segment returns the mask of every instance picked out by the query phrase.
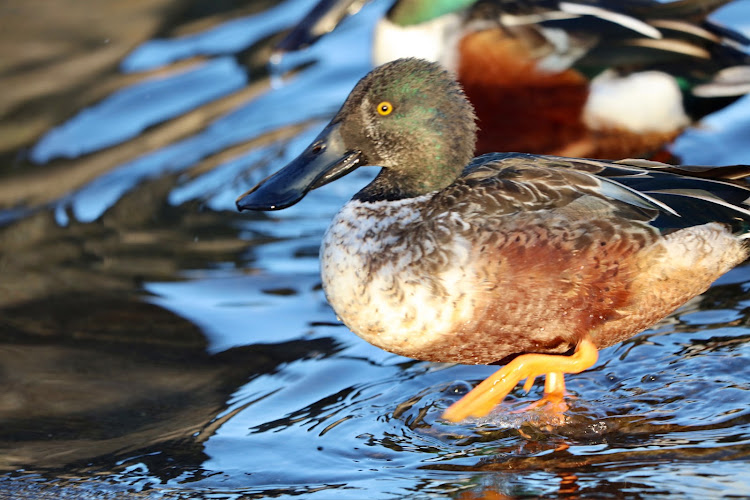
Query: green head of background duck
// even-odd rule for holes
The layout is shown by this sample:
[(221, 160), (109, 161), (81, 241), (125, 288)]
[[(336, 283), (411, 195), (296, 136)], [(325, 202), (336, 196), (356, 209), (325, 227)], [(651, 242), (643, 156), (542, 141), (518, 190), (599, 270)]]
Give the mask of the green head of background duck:
[(594, 364), (597, 350), (629, 338), (675, 310), (749, 255), (745, 237), (750, 215), (746, 204), (750, 189), (723, 179), (750, 175), (750, 167), (678, 167), (638, 160), (615, 162), (513, 153), (487, 155), (470, 160), (476, 133), (472, 108), (451, 75), (435, 63), (407, 58), (378, 67), (359, 82), (331, 122), (298, 158), (237, 199), (238, 209), (273, 210), (297, 203), (308, 191), (332, 181), (363, 165), (381, 166), (379, 175), (340, 210), (326, 233), (320, 254), (324, 292), (335, 312), (351, 330), (372, 344), (402, 355), (423, 360), (483, 364), (513, 360), (445, 413), (451, 421), (488, 413), (520, 380), (527, 378), (527, 388), (537, 375), (547, 374), (544, 399), (563, 409), (564, 373), (577, 373)]

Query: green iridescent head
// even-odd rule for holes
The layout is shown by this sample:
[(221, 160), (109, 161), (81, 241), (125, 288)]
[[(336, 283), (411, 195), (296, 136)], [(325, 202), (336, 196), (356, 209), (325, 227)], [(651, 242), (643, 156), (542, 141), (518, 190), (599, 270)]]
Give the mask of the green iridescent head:
[(389, 180), (388, 190), (401, 191), (402, 196), (412, 196), (443, 188), (453, 181), (472, 157), (475, 144), (476, 131), (474, 111), (454, 78), (437, 64), (417, 59), (403, 59), (380, 66), (359, 82), (334, 120), (341, 120), (342, 135), (353, 143), (360, 144), (367, 163), (384, 167), (379, 183)]
[(240, 209), (266, 210), (283, 208), (299, 201), (306, 192), (332, 181), (360, 166), (371, 165), (383, 167), (377, 178), (356, 196), (363, 200), (400, 199), (418, 196), (444, 188), (453, 182), (473, 156), (476, 137), (475, 113), (455, 79), (438, 64), (418, 59), (400, 59), (376, 68), (356, 85), (340, 110), (329, 124), (303, 153), (285, 168), (262, 182), (238, 200)]

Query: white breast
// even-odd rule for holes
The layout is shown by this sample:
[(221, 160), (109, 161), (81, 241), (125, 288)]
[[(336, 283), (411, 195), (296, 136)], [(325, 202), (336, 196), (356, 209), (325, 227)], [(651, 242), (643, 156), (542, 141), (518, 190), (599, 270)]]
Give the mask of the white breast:
[(407, 356), (414, 355), (424, 346), (450, 333), (458, 322), (469, 321), (472, 316), (474, 272), (470, 257), (470, 245), (454, 228), (461, 223), (448, 215), (431, 222), (439, 227), (442, 223), (452, 236), (449, 244), (438, 245), (430, 236), (436, 234), (435, 230), (419, 232), (423, 226), (419, 211), (413, 208), (431, 195), (418, 198), (393, 202), (364, 203), (353, 200), (346, 204), (334, 219), (323, 240), (321, 252), (321, 269), (324, 289), (329, 302), (340, 319), (356, 334), (378, 347)]

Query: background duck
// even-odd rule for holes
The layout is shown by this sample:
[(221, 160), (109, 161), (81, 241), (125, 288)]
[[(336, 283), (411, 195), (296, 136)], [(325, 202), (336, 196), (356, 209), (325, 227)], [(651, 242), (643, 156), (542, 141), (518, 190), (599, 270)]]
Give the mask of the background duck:
[[(418, 57), (439, 62), (457, 76), (477, 112), (479, 128), (477, 152), (510, 151), (616, 159), (624, 157), (670, 157), (663, 149), (687, 126), (750, 91), (750, 65), (746, 49), (749, 39), (706, 18), (728, 0), (681, 0), (664, 3), (655, 0), (566, 2), (540, 0), (524, 1), (497, 0), (491, 1), (455, 0), (449, 1), (397, 0), (377, 24), (373, 44), (373, 62), (380, 64), (401, 57)], [(362, 0), (322, 0), (278, 46), (280, 53), (312, 43), (363, 4)]]
[(523, 378), (528, 389), (538, 375), (546, 374), (545, 398), (560, 406), (564, 392), (563, 373), (577, 373), (595, 364), (598, 350), (627, 339), (674, 311), (748, 256), (749, 188), (721, 180), (692, 177), (742, 177), (750, 174), (750, 167), (713, 168), (686, 167), (682, 171), (664, 164), (642, 161), (611, 162), (514, 153), (485, 155), (472, 160), (476, 130), (474, 113), (457, 82), (438, 64), (416, 59), (402, 59), (376, 68), (356, 85), (338, 113), (307, 149), (286, 167), (264, 180), (237, 200), (239, 210), (276, 210), (298, 203), (307, 193), (367, 164), (383, 167), (377, 177), (341, 209), (326, 232), (321, 249), (321, 268), (325, 295), (338, 316), (356, 335), (385, 350), (422, 360), (482, 364), (513, 360), (445, 413), (449, 421), (487, 414)]

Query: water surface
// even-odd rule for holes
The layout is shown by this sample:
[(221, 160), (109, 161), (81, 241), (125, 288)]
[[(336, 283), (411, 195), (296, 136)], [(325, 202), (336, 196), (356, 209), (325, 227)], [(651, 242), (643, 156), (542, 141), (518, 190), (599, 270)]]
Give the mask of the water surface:
[[(369, 66), (369, 32), (386, 5), (376, 1), (310, 50), (285, 58), (273, 85), (266, 67), (271, 47), (313, 2), (220, 2), (205, 8), (155, 0), (131, 7), (65, 5), (42, 14), (14, 1), (0, 8), (0, 18), (9, 19), (16, 48), (1, 70), (14, 85), (15, 104), (3, 107), (7, 133), (0, 147), (0, 363), (3, 389), (0, 395), (0, 497), (15, 498), (423, 498), (492, 499), (522, 496), (610, 498), (750, 496), (750, 267), (740, 266), (666, 320), (626, 342), (603, 351), (595, 368), (568, 379), (571, 409), (563, 426), (553, 426), (543, 413), (512, 413), (542, 393), (536, 385), (528, 396), (520, 388), (488, 417), (454, 425), (440, 420), (441, 411), (496, 368), (417, 362), (381, 351), (356, 337), (337, 321), (321, 292), (317, 260), (318, 244), (331, 216), (373, 174), (364, 170), (314, 192), (290, 209), (274, 213), (236, 214), (234, 197), (295, 156), (316, 134)], [(746, 98), (682, 136), (673, 149), (687, 163), (750, 163), (750, 101)], [(739, 27), (748, 25), (747, 1), (725, 16)], [(58, 31), (36, 25), (57, 14)], [(57, 34), (68, 33), (69, 45), (60, 48)]]

